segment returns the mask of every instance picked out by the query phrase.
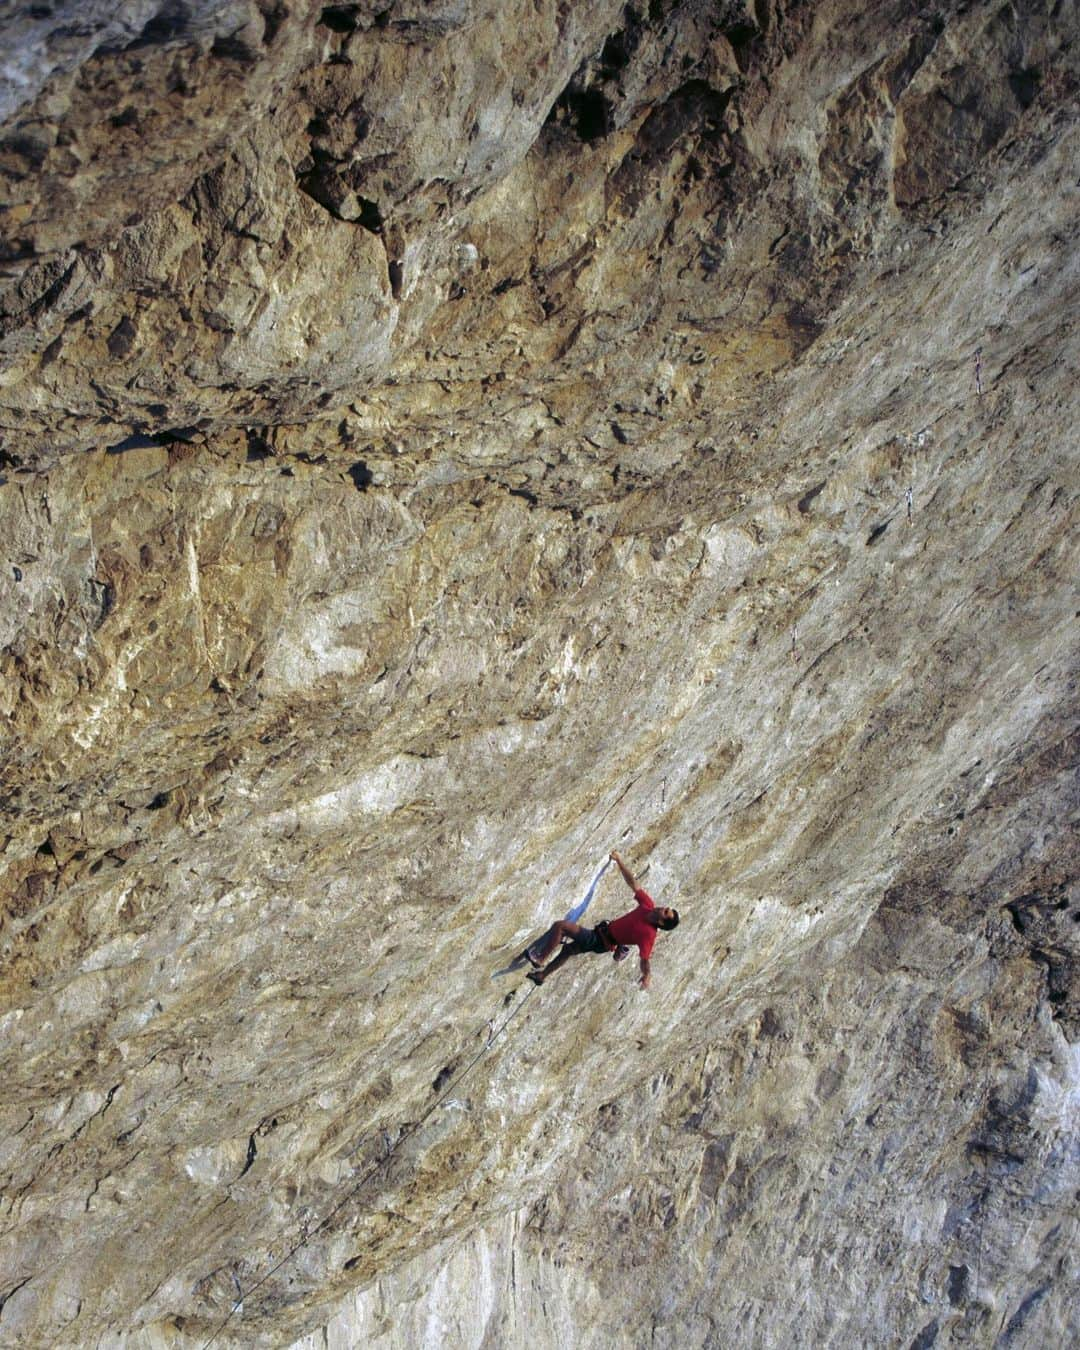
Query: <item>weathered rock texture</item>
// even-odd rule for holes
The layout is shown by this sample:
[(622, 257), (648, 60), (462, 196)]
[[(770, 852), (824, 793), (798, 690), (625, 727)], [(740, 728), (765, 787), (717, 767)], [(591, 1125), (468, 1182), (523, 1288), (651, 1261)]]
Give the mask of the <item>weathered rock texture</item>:
[[(8, 7), (0, 148), (0, 629), (3, 827), (0, 1342), (20, 1346), (367, 1345), (1050, 1346), (1079, 1338), (1080, 895), (1077, 883), (1077, 23), (1069, 4), (524, 4), (465, 0), (335, 5), (146, 1)], [(487, 978), (545, 922), (570, 907), (613, 845), (684, 918), (658, 945), (648, 994), (625, 965), (579, 960), (536, 994)], [(591, 913), (619, 913), (629, 896), (609, 873)]]

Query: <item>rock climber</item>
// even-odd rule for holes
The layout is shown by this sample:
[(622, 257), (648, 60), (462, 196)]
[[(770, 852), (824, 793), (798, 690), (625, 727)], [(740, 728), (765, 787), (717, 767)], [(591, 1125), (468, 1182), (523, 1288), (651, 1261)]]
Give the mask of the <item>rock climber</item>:
[[(671, 931), (679, 924), (679, 913), (671, 907), (657, 907), (616, 851), (610, 854), (638, 902), (636, 908), (612, 921), (602, 921), (593, 929), (569, 920), (557, 920), (546, 934), (522, 954), (534, 967), (527, 978), (539, 986), (572, 956), (585, 953), (596, 954), (611, 952), (616, 960), (623, 959), (632, 945), (638, 946), (640, 961), (640, 986), (648, 990), (650, 982), (650, 957), (659, 930)], [(562, 941), (566, 943), (557, 957), (546, 966), (548, 959)]]

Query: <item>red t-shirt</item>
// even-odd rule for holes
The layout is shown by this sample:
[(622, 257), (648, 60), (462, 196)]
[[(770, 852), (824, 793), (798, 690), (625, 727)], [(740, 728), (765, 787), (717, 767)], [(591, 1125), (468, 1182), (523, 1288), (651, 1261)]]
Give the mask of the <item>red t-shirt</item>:
[(645, 918), (646, 913), (656, 907), (652, 899), (643, 889), (639, 888), (634, 893), (639, 905), (635, 909), (609, 923), (609, 931), (617, 943), (623, 945), (638, 945), (641, 960), (649, 958), (657, 937), (657, 930)]

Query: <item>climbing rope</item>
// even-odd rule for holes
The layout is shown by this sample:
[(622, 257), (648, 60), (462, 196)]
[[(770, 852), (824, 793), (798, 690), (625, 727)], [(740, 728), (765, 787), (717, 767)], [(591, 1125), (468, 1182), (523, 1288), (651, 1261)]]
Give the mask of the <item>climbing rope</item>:
[[(985, 928), (987, 945), (986, 970), (986, 984), (987, 1052), (980, 1108), (985, 1118), (988, 1113), (991, 1089), (993, 1050), (993, 1013), (992, 990), (993, 981), (992, 918), (988, 917)], [(978, 1216), (978, 1223), (974, 1296), (978, 1300), (981, 1296), (981, 1280), (984, 1230), (986, 1215), (986, 1192), (988, 1188), (984, 1184), (982, 1204)], [(984, 1183), (988, 1169), (987, 1154), (983, 1155), (983, 1177)]]
[[(533, 985), (498, 1027), (491, 1032), (486, 1042), (465, 1068), (455, 1075), (416, 1122), (402, 1132), (386, 1153), (368, 1168), (346, 1194), (324, 1217), (315, 1228), (304, 1232), (300, 1239), (246, 1291), (241, 1292), (234, 1273), (233, 1278), (237, 1288), (237, 1296), (229, 1312), (204, 1344), (201, 1350), (208, 1350), (244, 1303), (244, 1298), (252, 1295), (328, 1225), (349, 1203), (388, 1160), (405, 1140), (415, 1135), (452, 1090), (460, 1084), (526, 1004), (537, 987)], [(587, 898), (591, 898), (598, 876)]]

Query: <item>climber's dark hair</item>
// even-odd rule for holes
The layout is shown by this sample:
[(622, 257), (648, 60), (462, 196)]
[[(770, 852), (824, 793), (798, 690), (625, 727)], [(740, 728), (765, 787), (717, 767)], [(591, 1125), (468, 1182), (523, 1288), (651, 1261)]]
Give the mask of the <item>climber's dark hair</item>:
[(666, 920), (662, 920), (659, 926), (666, 931), (672, 930), (678, 926), (680, 920), (679, 915), (677, 910), (673, 910), (671, 919)]

